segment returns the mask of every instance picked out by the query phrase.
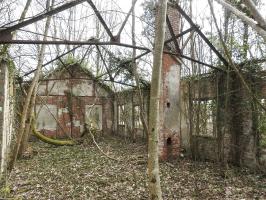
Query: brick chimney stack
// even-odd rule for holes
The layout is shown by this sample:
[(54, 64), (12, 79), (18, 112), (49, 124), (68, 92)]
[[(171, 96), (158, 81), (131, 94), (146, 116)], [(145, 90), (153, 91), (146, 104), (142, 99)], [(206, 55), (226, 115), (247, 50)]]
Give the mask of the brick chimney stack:
[[(181, 64), (172, 56), (167, 54), (163, 54), (163, 58), (162, 63), (163, 63), (162, 70), (162, 90), (160, 102), (160, 110), (162, 114), (160, 121), (159, 148), (159, 155), (161, 160), (166, 160), (173, 159), (178, 157), (180, 153), (180, 139), (179, 116), (179, 96), (180, 74)], [(174, 3), (178, 3), (178, 0), (173, 3), (168, 4), (167, 14), (175, 35), (179, 34), (180, 26), (180, 16), (178, 12), (174, 6)], [(167, 26), (166, 29), (166, 40), (171, 38), (171, 34)], [(175, 45), (172, 41), (169, 45), (172, 49), (175, 49)]]

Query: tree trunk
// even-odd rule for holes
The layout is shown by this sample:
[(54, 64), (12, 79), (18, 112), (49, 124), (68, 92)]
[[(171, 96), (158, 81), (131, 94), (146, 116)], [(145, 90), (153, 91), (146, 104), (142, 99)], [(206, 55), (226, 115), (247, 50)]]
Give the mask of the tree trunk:
[(229, 33), (228, 27), (229, 29), (229, 22), (231, 14), (231, 12), (229, 10), (225, 9), (224, 10), (224, 41), (227, 42)]
[(19, 150), (18, 157), (21, 157), (25, 151), (26, 151), (28, 146), (28, 142), (29, 134), (31, 130), (32, 114), (34, 110), (35, 101), (36, 97), (37, 91), (36, 92), (38, 86), (36, 85), (34, 89), (33, 95), (32, 95), (30, 103), (29, 108), (28, 116), (26, 122), (26, 127), (22, 137), (21, 144)]
[[(16, 142), (13, 151), (9, 166), (9, 171), (11, 171), (14, 167), (18, 154), (24, 132), (26, 128), (26, 121), (28, 114), (28, 110), (31, 98), (33, 94), (33, 91), (39, 80), (39, 78), (41, 70), (44, 57), (45, 49), (45, 47), (44, 43), (41, 47), (38, 58), (37, 69), (35, 73), (35, 75), (32, 81), (28, 92), (25, 101), (21, 116), (21, 120), (19, 129), (17, 135)], [(45, 26), (44, 36), (43, 41), (46, 41), (49, 27), (50, 25), (51, 17), (50, 15), (47, 19)], [(52, 5), (54, 2), (54, 0), (52, 0)], [(50, 0), (47, 0), (47, 2), (50, 2)], [(48, 3), (47, 3), (48, 5), (50, 4)]]
[(254, 4), (253, 0), (243, 0), (243, 2), (247, 7), (250, 11), (255, 20), (257, 21), (262, 28), (266, 31), (266, 21), (263, 17), (259, 12), (256, 7), (255, 2)]
[[(137, 66), (135, 58), (136, 56), (136, 49), (133, 49), (132, 62), (132, 66), (135, 80), (136, 84), (137, 94), (140, 111), (140, 116), (141, 122), (143, 126), (146, 137), (148, 138), (148, 127), (147, 123), (145, 119), (145, 114), (143, 104), (144, 106), (143, 99), (139, 78), (139, 75), (137, 71)], [(133, 7), (132, 14), (132, 45), (134, 46), (136, 45), (135, 36), (135, 10)], [(132, 5), (134, 5), (136, 1), (137, 0), (132, 0)], [(132, 137), (136, 137), (135, 134), (136, 134), (134, 130), (133, 132), (134, 136)]]
[(216, 1), (222, 5), (225, 9), (229, 10), (250, 26), (251, 26), (253, 30), (257, 32), (264, 40), (266, 43), (266, 31), (262, 28), (259, 26), (258, 26), (257, 22), (252, 19), (248, 17), (242, 12), (237, 9), (228, 3), (223, 0), (214, 0)]
[(249, 36), (248, 33), (249, 35), (248, 26), (246, 23), (243, 23), (244, 29), (243, 38), (242, 53), (241, 51), (242, 57), (244, 60), (247, 60), (249, 46), (248, 41)]
[(150, 97), (149, 129), (148, 152), (148, 174), (149, 178), (148, 182), (150, 197), (152, 199), (162, 199), (162, 195), (160, 183), (159, 169), (158, 150), (158, 142), (159, 124), (160, 126), (159, 119), (159, 108), (161, 84), (162, 59), (165, 35), (166, 18), (167, 6), (167, 0), (159, 0), (158, 4), (157, 21), (155, 35), (155, 40), (154, 44), (155, 44), (153, 56), (153, 65), (151, 86)]
[[(7, 176), (8, 172), (7, 167), (9, 165), (10, 161), (9, 155), (7, 155), (7, 156), (3, 162), (5, 162), (1, 164), (5, 167), (4, 171), (1, 172), (1, 184), (5, 183), (6, 181)], [(32, 1), (33, 0), (27, 0), (23, 10), (20, 16), (19, 21), (20, 22), (22, 22), (24, 20), (28, 10)], [(0, 55), (4, 55), (8, 53), (8, 48), (9, 50), (10, 45), (4, 45), (2, 49), (1, 50)], [(13, 145), (13, 142), (11, 142), (10, 145), (8, 145), (6, 152), (10, 153)], [(16, 32), (15, 30), (12, 34), (12, 38), (15, 37)]]
[(31, 126), (33, 134), (39, 139), (44, 142), (50, 144), (59, 146), (68, 145), (73, 145), (78, 144), (75, 141), (71, 140), (59, 140), (50, 138), (44, 135), (38, 131), (36, 129), (35, 125), (35, 121), (34, 116), (32, 119)]

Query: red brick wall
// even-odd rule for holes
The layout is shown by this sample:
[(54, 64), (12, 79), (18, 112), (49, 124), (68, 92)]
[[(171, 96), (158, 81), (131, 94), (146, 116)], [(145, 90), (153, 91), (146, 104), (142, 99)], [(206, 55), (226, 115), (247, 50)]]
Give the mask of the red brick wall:
[[(45, 116), (41, 116), (43, 120), (38, 121), (40, 126), (40, 131), (51, 137), (63, 138), (70, 137), (80, 137), (83, 131), (85, 123), (86, 105), (102, 105), (102, 129), (103, 133), (111, 133), (113, 129), (113, 104), (112, 102), (113, 98), (111, 92), (102, 84), (93, 79), (92, 75), (84, 73), (80, 67), (81, 66), (73, 66), (66, 70), (56, 71), (40, 83), (36, 105), (52, 106), (55, 121), (52, 119), (49, 123), (45, 123)], [(54, 123), (50, 126), (42, 125), (41, 123), (47, 124)], [(53, 117), (49, 112), (47, 117)], [(54, 124), (56, 120), (56, 129)], [(68, 71), (72, 72), (70, 75)]]
[(179, 134), (171, 132), (169, 129), (162, 129), (160, 130), (159, 143), (159, 154), (160, 160), (167, 160), (174, 159), (178, 157), (180, 153), (180, 138)]
[[(83, 133), (79, 126), (72, 125), (71, 129), (71, 122), (69, 113), (63, 112), (59, 116), (58, 111), (60, 109), (68, 109), (67, 96), (49, 96), (47, 97), (42, 97), (41, 96), (42, 100), (40, 100), (40, 96), (37, 100), (37, 105), (41, 105), (44, 100), (47, 105), (55, 105), (57, 108), (57, 112), (56, 119), (58, 123), (55, 131), (47, 130), (41, 130), (44, 134), (51, 137), (62, 138), (66, 138), (68, 135), (75, 138), (79, 137)], [(112, 116), (112, 105), (111, 98), (100, 97), (95, 102), (95, 97), (73, 97), (72, 102), (73, 117), (73, 121), (79, 121), (80, 125), (84, 125), (85, 121), (85, 106), (94, 104), (97, 105), (102, 105), (103, 108), (102, 113), (102, 124), (104, 133), (108, 134), (112, 132), (112, 127), (107, 127), (108, 120), (113, 121)]]
[[(180, 135), (179, 131), (175, 128), (171, 127), (169, 127), (165, 121), (165, 119), (161, 119), (160, 121), (160, 125), (159, 142), (159, 155), (161, 160), (165, 160), (177, 158), (180, 153)], [(164, 53), (163, 57), (163, 61), (162, 82), (162, 92), (160, 101), (161, 101), (160, 111), (162, 115), (163, 115), (167, 114), (168, 104), (171, 106), (174, 106), (170, 104), (176, 103), (178, 102), (173, 102), (169, 100), (174, 98), (169, 96), (173, 94), (168, 94), (168, 87), (171, 87), (167, 84), (170, 84), (167, 80), (168, 73), (172, 73), (170, 70), (172, 66), (174, 66), (178, 68), (179, 66), (175, 60), (169, 55)], [(174, 117), (169, 120), (173, 120), (178, 126), (179, 122), (178, 119), (173, 116)], [(178, 99), (179, 93), (178, 88), (176, 88), (176, 96)], [(169, 108), (172, 109), (172, 107)]]
[[(175, 74), (177, 67), (180, 71), (180, 66), (178, 62), (171, 56), (167, 54), (163, 54), (162, 65), (162, 89), (161, 87), (162, 92), (160, 102), (160, 110), (161, 116), (160, 122), (159, 145), (159, 156), (161, 160), (165, 160), (177, 158), (180, 153), (180, 132), (178, 126), (179, 123), (178, 118), (176, 115), (178, 112), (177, 108), (179, 96), (179, 78), (180, 73)], [(179, 34), (180, 18), (179, 13), (174, 7), (169, 5), (167, 11), (168, 16), (175, 35)], [(166, 39), (170, 39), (172, 37), (167, 26), (166, 31)], [(177, 79), (172, 82), (170, 80), (173, 75)], [(175, 47), (172, 41), (169, 45), (174, 49)], [(174, 93), (168, 93), (173, 90), (173, 87), (176, 89)], [(173, 71), (173, 65), (175, 69)], [(165, 116), (169, 114), (171, 116)], [(170, 124), (169, 121), (173, 121)]]

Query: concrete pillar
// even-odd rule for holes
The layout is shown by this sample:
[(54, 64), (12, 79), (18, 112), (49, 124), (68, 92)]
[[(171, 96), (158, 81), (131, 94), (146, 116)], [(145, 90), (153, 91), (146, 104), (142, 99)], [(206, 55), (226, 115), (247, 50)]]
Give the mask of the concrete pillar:
[(12, 103), (11, 102), (10, 95), (12, 92), (10, 94), (10, 90), (12, 87), (10, 88), (9, 71), (7, 62), (3, 61), (0, 61), (0, 113), (0, 124), (1, 152), (1, 177), (3, 180), (3, 175), (5, 174), (7, 166), (7, 158), (9, 151), (11, 139), (12, 129), (12, 119), (11, 119), (13, 111), (11, 108)]
[(5, 87), (4, 89), (5, 81), (5, 68), (2, 61), (1, 63), (0, 61), (0, 144), (2, 148), (2, 143), (3, 127), (3, 117), (4, 103)]

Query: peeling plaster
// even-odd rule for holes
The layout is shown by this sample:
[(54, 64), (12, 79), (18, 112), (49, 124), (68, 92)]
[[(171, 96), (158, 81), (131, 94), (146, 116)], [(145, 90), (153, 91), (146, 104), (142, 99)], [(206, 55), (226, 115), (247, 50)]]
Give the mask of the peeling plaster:
[(69, 113), (68, 109), (66, 108), (59, 108), (58, 111), (58, 115), (60, 116), (64, 113)]
[(180, 74), (180, 70), (178, 66), (179, 65), (171, 65), (170, 68), (165, 77), (165, 81), (167, 92), (167, 96), (165, 100), (164, 101), (164, 126), (169, 129), (173, 132), (177, 132), (179, 129), (178, 118), (179, 120), (179, 95), (178, 90), (179, 92)]
[(57, 127), (57, 125), (56, 121), (53, 116), (57, 117), (57, 107), (54, 105), (47, 104), (49, 105), (45, 106), (42, 106), (42, 107), (39, 105), (36, 106), (36, 110), (39, 110), (40, 108), (40, 111), (37, 117), (37, 130), (43, 130), (43, 129), (51, 131), (55, 131)]
[(52, 95), (65, 95), (65, 91), (68, 91), (69, 90), (68, 83), (69, 85), (69, 81), (67, 80), (59, 80), (53, 81), (55, 80), (51, 80), (49, 81), (48, 82), (48, 87), (47, 89), (51, 96)]
[(80, 120), (74, 120), (73, 123), (74, 126), (78, 127), (82, 126), (80, 124)]
[(93, 81), (89, 80), (79, 80), (79, 83), (74, 85), (72, 89), (72, 93), (76, 96), (93, 96)]

